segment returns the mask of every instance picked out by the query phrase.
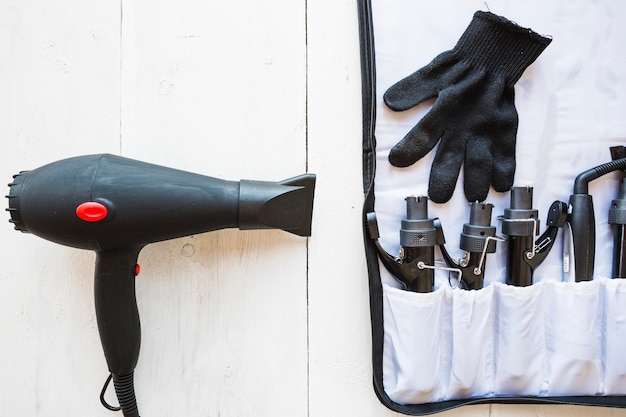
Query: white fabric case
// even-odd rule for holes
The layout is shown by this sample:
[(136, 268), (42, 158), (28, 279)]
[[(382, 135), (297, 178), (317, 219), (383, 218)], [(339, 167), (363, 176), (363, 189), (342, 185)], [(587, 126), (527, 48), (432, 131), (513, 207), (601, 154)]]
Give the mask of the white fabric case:
[(508, 396), (621, 395), (626, 394), (626, 364), (623, 358), (626, 336), (624, 305), (626, 294), (626, 281), (600, 278), (593, 281), (577, 283), (562, 283), (547, 279), (529, 287), (516, 287), (495, 283), (478, 292), (442, 287), (433, 293), (423, 294), (412, 293), (390, 287), (384, 288), (384, 325), (385, 331), (383, 365), (384, 390), (393, 401), (404, 405), (463, 398)]
[[(595, 280), (576, 284), (563, 270), (563, 244), (560, 236), (546, 260), (534, 273), (534, 286), (516, 287), (505, 285), (506, 246), (498, 242), (496, 253), (487, 255), (484, 289), (471, 292), (450, 287), (448, 272), (436, 271), (436, 291), (425, 294), (407, 292), (376, 258), (366, 231), (374, 343), (374, 385), (384, 405), (407, 414), (423, 414), (480, 401), (547, 401), (626, 407), (626, 315), (626, 280), (611, 280), (613, 230), (607, 219), (611, 201), (617, 197), (618, 181), (623, 174), (614, 172), (589, 183), (595, 207), (596, 229)], [(515, 186), (531, 186), (534, 190), (533, 207), (538, 209), (543, 232), (548, 209), (554, 200), (568, 201), (577, 174), (611, 160), (609, 148), (626, 143), (626, 3), (619, 0), (573, 2), (565, 0), (548, 2), (488, 2), (489, 10), (554, 40), (516, 84), (516, 107), (520, 118), (517, 141)], [(405, 196), (427, 195), (428, 179), (434, 151), (407, 169), (392, 167), (387, 159), (389, 151), (432, 106), (433, 100), (401, 113), (386, 108), (381, 96), (391, 85), (429, 63), (439, 53), (452, 49), (477, 10), (487, 10), (483, 1), (360, 0), (360, 8), (364, 97), (364, 185), (366, 193), (365, 212), (376, 211), (381, 244), (388, 253), (398, 253), (400, 220), (406, 216)], [(469, 208), (463, 192), (462, 170), (454, 195), (447, 204), (429, 203), (429, 216), (441, 219), (449, 251), (461, 258), (459, 241), (462, 225), (468, 222)], [(501, 226), (495, 218), (509, 206), (509, 194), (491, 191), (486, 201), (494, 205), (493, 223), (502, 237)]]

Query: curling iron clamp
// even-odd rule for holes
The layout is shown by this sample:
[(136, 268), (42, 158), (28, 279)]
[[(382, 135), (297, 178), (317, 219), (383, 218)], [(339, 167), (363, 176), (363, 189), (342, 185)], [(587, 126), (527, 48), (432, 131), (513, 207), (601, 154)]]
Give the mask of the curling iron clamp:
[[(496, 249), (496, 242), (505, 240), (495, 235), (496, 230), (495, 226), (491, 226), (491, 216), (493, 205), (488, 203), (475, 202), (470, 204), (470, 218), (468, 223), (464, 224), (460, 242), (460, 248), (465, 251), (464, 257), (457, 261), (451, 257), (444, 244), (445, 242), (442, 237), (439, 246), (444, 260), (449, 267), (460, 270), (459, 287), (470, 290), (475, 290), (483, 288), (484, 284), (484, 279), (486, 256), (487, 253), (495, 253)], [(440, 224), (438, 229), (443, 234)]]
[(559, 228), (563, 227), (567, 220), (567, 204), (560, 201), (553, 202), (549, 210), (546, 229), (542, 235), (535, 240), (535, 236), (539, 234), (540, 224), (538, 217), (538, 211), (532, 208), (532, 197), (533, 191), (532, 187), (512, 187), (511, 192), (511, 201), (510, 208), (505, 209), (504, 215), (499, 217), (502, 222), (502, 231), (507, 237), (507, 254), (506, 283), (515, 286), (527, 286), (532, 285), (534, 271), (546, 258), (553, 246)]
[(428, 198), (424, 196), (416, 197), (412, 196), (406, 198), (407, 210), (407, 217), (401, 221), (400, 237), (401, 249), (399, 256), (392, 256), (383, 248), (379, 241), (379, 231), (375, 212), (367, 213), (366, 218), (369, 235), (374, 241), (381, 262), (394, 277), (398, 281), (403, 285), (406, 290), (424, 293), (434, 291), (434, 274), (437, 269), (458, 273), (460, 277), (461, 271), (457, 268), (451, 268), (435, 266), (434, 255), (434, 247), (444, 243), (443, 235), (438, 224), (438, 219), (428, 217)]
[[(371, 237), (374, 241), (381, 261), (388, 271), (410, 291), (429, 292), (433, 290), (435, 270), (442, 270), (458, 274), (459, 287), (466, 289), (479, 289), (483, 287), (486, 256), (487, 253), (494, 253), (496, 249), (496, 241), (504, 239), (495, 236), (495, 227), (490, 225), (493, 205), (476, 202), (470, 204), (470, 218), (469, 223), (464, 224), (460, 242), (460, 248), (466, 251), (465, 256), (458, 261), (454, 260), (446, 248), (442, 226), (438, 218), (427, 218), (427, 197), (407, 197), (407, 217), (402, 222), (400, 233), (401, 249), (400, 256), (394, 257), (385, 251), (378, 240), (379, 234), (375, 213), (368, 213), (367, 217), (368, 229)], [(447, 267), (434, 265), (434, 246), (439, 246)]]

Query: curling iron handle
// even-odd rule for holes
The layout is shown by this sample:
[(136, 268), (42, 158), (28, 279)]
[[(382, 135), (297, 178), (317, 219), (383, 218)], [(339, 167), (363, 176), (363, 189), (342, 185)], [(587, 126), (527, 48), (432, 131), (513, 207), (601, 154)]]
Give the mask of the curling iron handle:
[(592, 196), (588, 194), (572, 194), (570, 198), (571, 213), (569, 217), (569, 221), (571, 228), (574, 247), (575, 265), (575, 281), (588, 281), (593, 279), (594, 262), (595, 254), (595, 220)]
[(99, 332), (105, 356), (109, 370), (114, 376), (124, 376), (132, 373), (137, 363), (139, 355), (141, 334), (139, 317), (135, 294), (135, 277), (138, 272), (137, 261), (139, 250), (134, 248), (97, 252), (94, 287), (96, 315)]
[(626, 225), (620, 224), (622, 225), (615, 225), (616, 229), (614, 233), (614, 252), (613, 259), (612, 278), (626, 278)]

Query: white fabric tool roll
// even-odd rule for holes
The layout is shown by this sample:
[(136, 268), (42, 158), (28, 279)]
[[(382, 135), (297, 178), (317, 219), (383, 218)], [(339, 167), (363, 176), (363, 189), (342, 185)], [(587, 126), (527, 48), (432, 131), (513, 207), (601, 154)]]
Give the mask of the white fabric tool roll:
[[(594, 281), (582, 283), (564, 282), (562, 241), (559, 237), (547, 259), (534, 271), (534, 286), (523, 288), (505, 286), (506, 245), (498, 242), (496, 254), (487, 254), (484, 289), (475, 292), (451, 288), (447, 271), (436, 271), (436, 291), (429, 294), (406, 293), (381, 264), (380, 268), (384, 287), (384, 387), (391, 399), (399, 403), (418, 403), (481, 396), (537, 395), (626, 395), (626, 281), (612, 279), (613, 230), (607, 219), (611, 201), (616, 198), (620, 173), (611, 173), (589, 183), (595, 208), (596, 248)], [(609, 147), (626, 144), (626, 2), (618, 0), (573, 2), (568, 0), (533, 2), (490, 1), (489, 10), (554, 40), (522, 76), (515, 88), (519, 125), (516, 148), (517, 168), (513, 185), (533, 187), (533, 208), (538, 210), (543, 232), (549, 206), (556, 200), (568, 202), (577, 174), (611, 160)], [(455, 1), (371, 0), (375, 46), (377, 114), (376, 118), (377, 160), (375, 183), (375, 205), (382, 246), (390, 253), (398, 253), (400, 220), (406, 216), (405, 197), (427, 195), (430, 168), (436, 148), (424, 159), (407, 168), (393, 168), (387, 160), (389, 151), (431, 108), (432, 100), (407, 111), (395, 112), (386, 107), (381, 97), (392, 84), (429, 63), (437, 54), (452, 49), (477, 10), (488, 11), (483, 1)], [(452, 199), (444, 204), (429, 203), (429, 217), (440, 218), (451, 255), (462, 257), (459, 242), (463, 224), (468, 222), (469, 208), (463, 192), (462, 170)], [(492, 223), (503, 236), (497, 218), (509, 205), (509, 194), (490, 191), (487, 202), (494, 205)]]

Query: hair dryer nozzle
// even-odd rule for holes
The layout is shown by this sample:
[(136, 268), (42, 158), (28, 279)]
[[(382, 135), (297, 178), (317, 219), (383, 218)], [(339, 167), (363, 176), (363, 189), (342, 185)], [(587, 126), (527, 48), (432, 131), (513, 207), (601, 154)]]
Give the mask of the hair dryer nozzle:
[(242, 180), (240, 184), (239, 207), (239, 228), (243, 230), (256, 229), (277, 228), (301, 236), (310, 236), (315, 182), (316, 178), (314, 174), (306, 174), (278, 182), (271, 182), (248, 180)]

